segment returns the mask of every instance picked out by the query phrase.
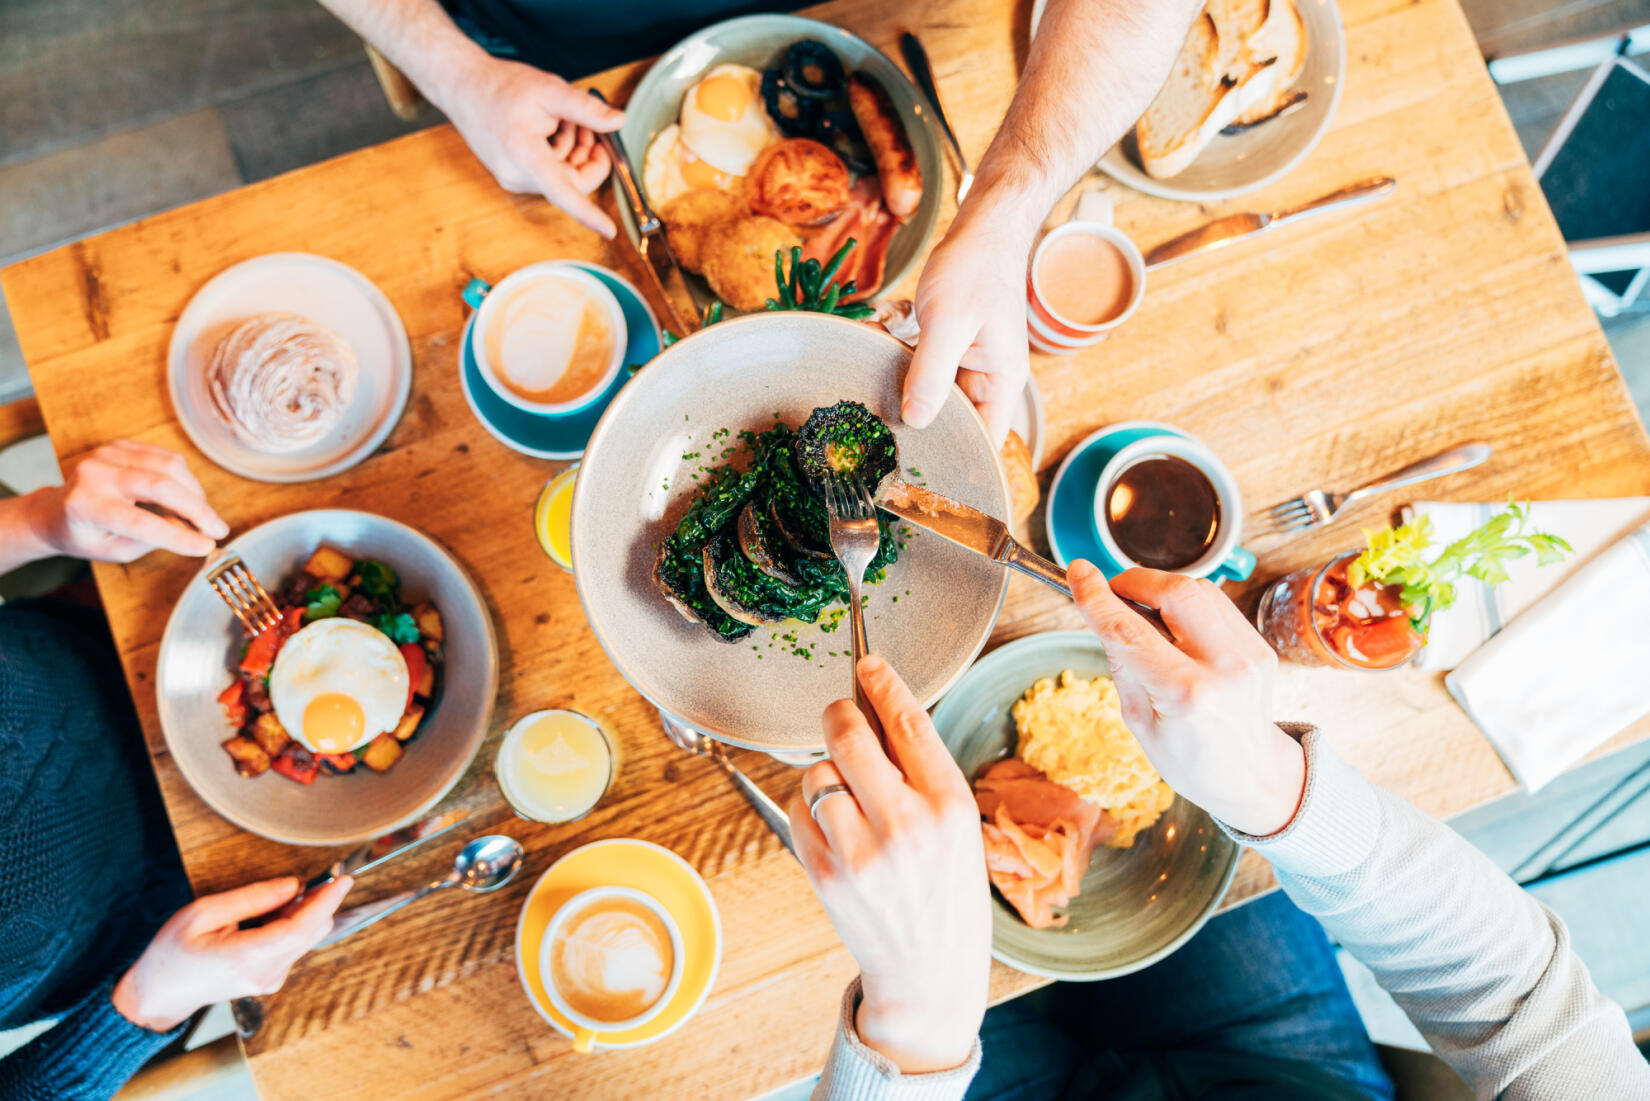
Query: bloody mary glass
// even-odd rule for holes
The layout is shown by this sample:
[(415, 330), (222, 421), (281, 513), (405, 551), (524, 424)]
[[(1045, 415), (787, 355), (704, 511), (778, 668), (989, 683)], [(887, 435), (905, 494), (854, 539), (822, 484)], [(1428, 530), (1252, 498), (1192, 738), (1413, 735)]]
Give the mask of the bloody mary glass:
[(1408, 662), (1425, 645), (1425, 634), (1415, 629), (1401, 598), (1401, 587), (1368, 580), (1355, 589), (1347, 579), (1347, 568), (1360, 552), (1344, 553), (1323, 565), (1298, 570), (1274, 583), (1263, 595), (1256, 616), (1257, 627), (1283, 660), (1305, 665), (1376, 671), (1392, 670)]

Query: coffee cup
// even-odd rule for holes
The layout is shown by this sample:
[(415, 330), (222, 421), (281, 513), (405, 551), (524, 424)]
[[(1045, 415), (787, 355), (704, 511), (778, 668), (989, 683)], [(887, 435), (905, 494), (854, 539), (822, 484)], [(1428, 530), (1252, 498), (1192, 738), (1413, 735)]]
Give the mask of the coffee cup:
[(500, 399), (528, 412), (545, 415), (564, 415), (585, 408), (605, 392), (623, 365), (628, 333), (622, 309), (615, 295), (591, 274), (560, 261), (547, 261), (518, 269), (493, 286), (475, 278), (463, 289), (463, 299), (476, 310), (469, 340), (472, 354), (484, 382)]
[(1252, 553), (1238, 545), (1243, 514), (1241, 495), (1230, 471), (1206, 445), (1186, 436), (1166, 433), (1137, 439), (1119, 449), (1103, 467), (1094, 494), (1094, 526), (1102, 548), (1118, 572), (1141, 566), (1216, 580), (1247, 580), (1257, 564)]
[(574, 1051), (588, 1053), (601, 1035), (621, 1033), (645, 1025), (665, 1010), (679, 989), (685, 966), (683, 938), (674, 917), (656, 898), (642, 891), (620, 885), (587, 889), (566, 901), (552, 918), (541, 942), (539, 963), (541, 979), (550, 1003), (571, 1024)]
[(1027, 282), (1028, 338), (1033, 349), (1052, 354), (1070, 354), (1099, 343), (1131, 316), (1144, 296), (1146, 272), (1143, 257), (1135, 244), (1113, 224), (1111, 202), (1101, 190), (1085, 191), (1071, 220), (1049, 231), (1033, 252)]

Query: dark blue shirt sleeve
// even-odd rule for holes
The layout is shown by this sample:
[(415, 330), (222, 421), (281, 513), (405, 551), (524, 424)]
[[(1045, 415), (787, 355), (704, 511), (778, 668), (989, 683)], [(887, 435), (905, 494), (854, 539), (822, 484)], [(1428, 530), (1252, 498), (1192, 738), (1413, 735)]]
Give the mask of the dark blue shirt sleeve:
[(118, 1091), (141, 1067), (181, 1034), (185, 1025), (161, 1034), (131, 1023), (115, 1009), (111, 1001), (115, 978), (99, 985), (59, 1019), (58, 1023), (0, 1061), (0, 1101), (104, 1101)]

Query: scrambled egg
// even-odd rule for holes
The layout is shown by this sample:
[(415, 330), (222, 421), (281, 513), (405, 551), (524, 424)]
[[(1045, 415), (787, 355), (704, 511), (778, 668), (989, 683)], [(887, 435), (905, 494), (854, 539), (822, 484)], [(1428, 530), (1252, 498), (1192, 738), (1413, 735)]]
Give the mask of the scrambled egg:
[(1106, 843), (1113, 847), (1130, 847), (1137, 833), (1152, 826), (1174, 801), (1174, 793), (1161, 778), (1123, 722), (1118, 695), (1111, 679), (1103, 676), (1087, 681), (1068, 669), (1057, 678), (1044, 678), (1036, 682), (1011, 709), (1019, 735), (1017, 757), (1106, 811), (1118, 824), (1118, 832)]

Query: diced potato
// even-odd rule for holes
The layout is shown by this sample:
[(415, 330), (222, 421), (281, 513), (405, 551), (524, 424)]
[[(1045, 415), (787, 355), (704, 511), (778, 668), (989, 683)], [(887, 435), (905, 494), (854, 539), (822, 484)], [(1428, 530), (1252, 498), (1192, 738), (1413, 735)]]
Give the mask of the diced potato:
[(440, 613), (432, 603), (426, 602), (417, 606), (413, 612), (414, 619), (422, 636), (426, 639), (438, 642), (444, 641), (443, 625)]
[(252, 737), (263, 750), (271, 757), (279, 755), (291, 739), (288, 733), (272, 711), (260, 715), (253, 724)]
[(381, 733), (372, 740), (361, 755), (361, 761), (374, 771), (381, 772), (387, 771), (391, 767), (403, 756), (403, 750), (401, 744), (392, 733)]
[(244, 777), (255, 777), (270, 769), (271, 757), (253, 739), (242, 736), (237, 736), (222, 743), (234, 761), (237, 772)]
[(398, 741), (404, 741), (412, 737), (426, 713), (423, 704), (413, 703), (408, 709), (392, 733)]
[(341, 582), (353, 571), (353, 561), (350, 557), (335, 549), (323, 545), (317, 548), (304, 567), (305, 571), (319, 578), (334, 582)]
[(426, 660), (423, 667), (422, 672), (413, 688), (415, 695), (428, 699), (433, 694), (434, 684), (434, 666), (430, 661)]

